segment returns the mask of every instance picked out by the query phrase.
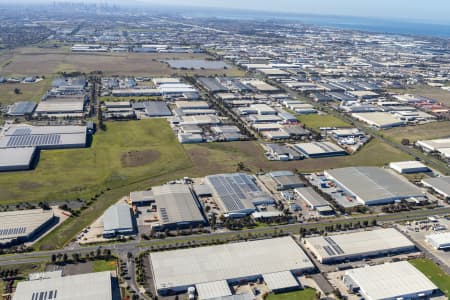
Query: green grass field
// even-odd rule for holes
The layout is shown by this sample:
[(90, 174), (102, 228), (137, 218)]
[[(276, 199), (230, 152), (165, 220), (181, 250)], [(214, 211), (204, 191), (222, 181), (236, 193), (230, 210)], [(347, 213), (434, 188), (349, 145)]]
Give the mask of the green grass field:
[(446, 273), (433, 262), (427, 259), (414, 259), (409, 262), (413, 265), (423, 273), (450, 299), (450, 275)]
[(297, 116), (297, 119), (308, 128), (315, 129), (313, 130), (318, 130), (322, 127), (351, 127), (351, 125), (340, 119), (332, 115), (318, 115), (313, 114), (309, 115), (301, 115)]
[(113, 271), (115, 271), (117, 266), (117, 262), (114, 260), (95, 260), (93, 263), (93, 272)]
[[(0, 84), (0, 104), (10, 104), (19, 101), (34, 101), (39, 102), (41, 98), (50, 87), (51, 83), (51, 79), (46, 79), (36, 83), (22, 84)], [(16, 94), (14, 91), (16, 87), (20, 89), (20, 94)]]
[(261, 169), (265, 171), (284, 170), (297, 170), (301, 172), (316, 171), (320, 171), (325, 169), (352, 166), (383, 166), (393, 161), (411, 160), (412, 157), (376, 139), (374, 139), (353, 155), (338, 157), (314, 159), (307, 159), (300, 161), (283, 162), (269, 161), (265, 158), (262, 147), (256, 142), (244, 142), (222, 143), (187, 145), (185, 147), (198, 169), (198, 173), (227, 172), (232, 172), (236, 171), (237, 163), (242, 161), (252, 172), (257, 172)]
[(191, 167), (192, 163), (182, 147), (175, 138), (166, 120), (150, 120), (123, 122), (106, 122), (107, 130), (97, 132), (93, 138), (93, 145), (89, 148), (79, 149), (42, 151), (39, 162), (35, 170), (23, 172), (5, 173), (0, 174), (0, 204), (8, 204), (20, 202), (32, 202), (71, 199), (90, 197), (94, 194), (107, 189), (113, 189)]
[(271, 294), (265, 299), (268, 300), (298, 300), (296, 299), (303, 300), (312, 300), (317, 299), (315, 290), (310, 288), (309, 288), (302, 290), (298, 291), (279, 294)]
[(446, 137), (450, 137), (450, 121), (445, 121), (441, 122), (434, 122), (422, 125), (415, 126), (411, 126), (399, 127), (383, 131), (383, 135), (397, 142), (401, 142), (402, 138), (406, 138), (413, 142), (423, 139), (432, 139)]

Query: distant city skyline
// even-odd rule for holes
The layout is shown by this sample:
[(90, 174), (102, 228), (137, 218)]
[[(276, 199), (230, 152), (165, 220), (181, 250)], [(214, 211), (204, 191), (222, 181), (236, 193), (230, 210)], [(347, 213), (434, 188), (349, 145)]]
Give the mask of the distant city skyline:
[(379, 0), (375, 1), (351, 0), (281, 0), (277, 1), (269, 0), (161, 0), (78, 0), (17, 0), (13, 3), (10, 1), (0, 0), (0, 4), (6, 4), (11, 5), (25, 3), (39, 3), (68, 2), (120, 4), (125, 6), (136, 5), (154, 4), (170, 6), (191, 7), (220, 8), (250, 10), (271, 12), (325, 15), (367, 17), (388, 19), (406, 21), (418, 21), (447, 24), (450, 24), (450, 2), (447, 0)]

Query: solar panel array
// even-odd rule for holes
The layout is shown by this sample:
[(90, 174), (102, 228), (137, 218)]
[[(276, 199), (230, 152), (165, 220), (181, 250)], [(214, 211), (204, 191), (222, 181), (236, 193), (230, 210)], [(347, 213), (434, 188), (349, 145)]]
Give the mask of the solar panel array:
[(0, 229), (0, 237), (3, 236), (9, 236), (14, 235), (16, 236), (24, 234), (26, 231), (26, 227), (16, 227), (18, 228), (14, 228)]
[(31, 300), (52, 300), (56, 299), (57, 295), (57, 290), (49, 290), (51, 291), (33, 292)]
[(30, 135), (32, 131), (32, 128), (16, 128), (13, 133), (12, 135)]
[(242, 210), (247, 208), (243, 202), (243, 201), (248, 200), (252, 193), (262, 192), (261, 191), (256, 184), (252, 181), (248, 175), (242, 174), (233, 174), (231, 175), (216, 175), (208, 177), (211, 184), (227, 209), (229, 211), (233, 211)]
[(160, 214), (162, 219), (164, 223), (169, 223), (170, 220), (169, 219), (168, 214), (166, 208), (160, 208)]
[(323, 247), (326, 252), (331, 256), (337, 255), (341, 255), (345, 253), (339, 245), (330, 237), (324, 237), (324, 239), (329, 245), (330, 246), (325, 246)]
[[(61, 135), (57, 134), (48, 134), (44, 135), (15, 135), (8, 138), (7, 147), (21, 147), (32, 146), (53, 145), (57, 145), (61, 144)], [(20, 128), (15, 131), (21, 130)]]

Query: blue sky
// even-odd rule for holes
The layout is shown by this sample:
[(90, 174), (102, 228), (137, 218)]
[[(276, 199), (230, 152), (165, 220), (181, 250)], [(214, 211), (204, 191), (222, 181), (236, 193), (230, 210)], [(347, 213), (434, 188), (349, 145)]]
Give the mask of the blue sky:
[[(270, 11), (328, 15), (342, 15), (385, 18), (392, 19), (404, 19), (432, 21), (446, 23), (450, 23), (450, 0), (15, 0), (14, 3), (27, 2), (35, 3), (40, 2), (68, 1), (111, 3), (152, 3), (173, 5), (194, 6), (217, 7), (260, 10)], [(11, 4), (11, 0), (0, 0), (0, 3), (7, 3)]]

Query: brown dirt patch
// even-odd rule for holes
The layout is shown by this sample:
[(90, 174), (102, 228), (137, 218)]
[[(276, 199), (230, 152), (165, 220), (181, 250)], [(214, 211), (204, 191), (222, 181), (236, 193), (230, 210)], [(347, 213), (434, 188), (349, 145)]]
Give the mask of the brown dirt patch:
[(126, 152), (121, 155), (121, 159), (122, 167), (136, 167), (148, 164), (154, 161), (158, 160), (161, 154), (159, 151), (153, 150), (144, 150), (142, 151), (130, 151)]

